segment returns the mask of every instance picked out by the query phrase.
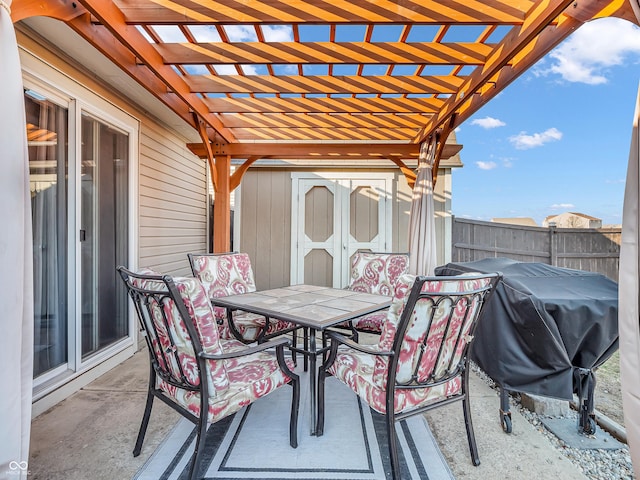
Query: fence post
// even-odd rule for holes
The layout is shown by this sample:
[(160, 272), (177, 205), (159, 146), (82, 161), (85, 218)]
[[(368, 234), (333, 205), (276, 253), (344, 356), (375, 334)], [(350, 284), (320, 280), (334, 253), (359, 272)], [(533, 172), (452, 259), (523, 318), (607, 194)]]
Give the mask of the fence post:
[(550, 265), (557, 266), (557, 253), (556, 230), (556, 226), (555, 222), (549, 222), (549, 237), (550, 259)]

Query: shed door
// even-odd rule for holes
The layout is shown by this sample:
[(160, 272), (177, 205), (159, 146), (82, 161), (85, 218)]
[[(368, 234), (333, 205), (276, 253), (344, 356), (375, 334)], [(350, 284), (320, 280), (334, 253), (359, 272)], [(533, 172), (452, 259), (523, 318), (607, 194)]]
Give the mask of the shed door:
[(291, 277), (292, 283), (303, 283), (341, 288), (347, 285), (350, 259), (357, 249), (368, 249), (372, 251), (387, 251), (390, 247), (392, 174), (369, 174), (365, 177), (352, 174), (347, 178), (331, 178), (305, 174), (293, 174), (292, 197), (292, 266)]

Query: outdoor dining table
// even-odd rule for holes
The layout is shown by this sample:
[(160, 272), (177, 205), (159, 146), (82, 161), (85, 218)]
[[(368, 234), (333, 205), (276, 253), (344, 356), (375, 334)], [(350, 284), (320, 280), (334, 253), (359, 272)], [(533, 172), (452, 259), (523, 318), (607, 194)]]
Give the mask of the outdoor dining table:
[(317, 384), (318, 380), (317, 357), (325, 352), (325, 348), (317, 349), (317, 335), (327, 329), (364, 315), (387, 308), (391, 303), (391, 297), (328, 287), (301, 284), (267, 290), (210, 299), (213, 304), (228, 309), (228, 318), (232, 318), (230, 312), (234, 310), (240, 310), (294, 323), (308, 329), (309, 333), (308, 349), (294, 349), (306, 356), (309, 362), (309, 370), (311, 429), (311, 435), (316, 435), (317, 417)]

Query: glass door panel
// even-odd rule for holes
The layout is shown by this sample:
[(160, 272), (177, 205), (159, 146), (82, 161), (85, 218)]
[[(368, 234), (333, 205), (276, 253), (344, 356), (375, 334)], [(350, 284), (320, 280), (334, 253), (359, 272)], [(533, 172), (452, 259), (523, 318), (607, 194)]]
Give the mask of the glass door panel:
[(82, 115), (81, 132), (82, 141), (81, 152), (81, 203), (80, 216), (81, 306), (81, 349), (83, 359), (128, 335), (127, 300), (123, 284), (117, 277), (116, 266), (127, 264), (128, 254), (128, 174), (129, 136), (87, 115)]
[(26, 90), (25, 95), (32, 219), (34, 292), (34, 379), (68, 362), (68, 328), (67, 287), (68, 283), (67, 252), (67, 200), (68, 190), (67, 179), (68, 157), (68, 110), (51, 102), (41, 95), (31, 90)]

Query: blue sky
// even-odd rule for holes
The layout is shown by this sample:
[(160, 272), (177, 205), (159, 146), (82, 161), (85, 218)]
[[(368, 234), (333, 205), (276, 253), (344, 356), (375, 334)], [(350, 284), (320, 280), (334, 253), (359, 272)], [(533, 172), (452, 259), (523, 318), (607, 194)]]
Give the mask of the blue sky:
[(633, 117), (640, 74), (640, 29), (628, 22), (616, 19), (602, 19), (584, 25), (544, 58), (462, 124), (457, 131), (457, 142), (465, 146), (460, 155), (465, 168), (453, 170), (452, 207), (455, 216), (488, 221), (496, 217), (532, 217), (539, 225), (546, 216), (567, 211), (579, 212), (601, 218), (604, 224), (620, 224)]

